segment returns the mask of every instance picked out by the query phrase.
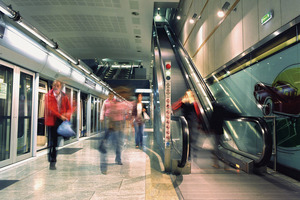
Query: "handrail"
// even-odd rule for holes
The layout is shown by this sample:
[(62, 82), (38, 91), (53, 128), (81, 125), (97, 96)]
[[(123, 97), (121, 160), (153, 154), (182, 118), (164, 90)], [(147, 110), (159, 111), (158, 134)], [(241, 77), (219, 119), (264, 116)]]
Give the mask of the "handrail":
[[(243, 116), (243, 117), (234, 118), (228, 119), (226, 120), (243, 121), (254, 122), (259, 125), (259, 126), (261, 130), (263, 141), (264, 142), (263, 147), (262, 153), (259, 158), (255, 156), (248, 153), (236, 150), (232, 148), (227, 148), (228, 150), (233, 151), (239, 154), (249, 158), (253, 160), (256, 167), (259, 167), (267, 164), (268, 160), (269, 161), (272, 154), (272, 137), (265, 121), (263, 118), (246, 116), (248, 117)], [(193, 69), (192, 70), (196, 75), (199, 79), (199, 83), (201, 84), (203, 89), (208, 96), (208, 97), (211, 102), (215, 101), (215, 99), (212, 93), (202, 77), (199, 73), (186, 50), (178, 39), (177, 38), (175, 42), (174, 39), (173, 40), (175, 34), (169, 26), (165, 25), (164, 28), (171, 43), (172, 41), (174, 45), (173, 46), (173, 50), (177, 52), (176, 46), (179, 45), (179, 47), (183, 52), (185, 57), (188, 61), (189, 66)], [(191, 84), (195, 87), (193, 82), (191, 79)]]
[(201, 82), (201, 84), (205, 90), (209, 97), (211, 101), (215, 101), (215, 99), (210, 90), (206, 84), (203, 78), (200, 74), (198, 70), (197, 71), (193, 61), (192, 60), (189, 55), (185, 48), (183, 46), (180, 40), (176, 39), (176, 42), (173, 38), (178, 38), (173, 36), (175, 36), (175, 34), (171, 28), (169, 26), (165, 25), (164, 27), (166, 31), (168, 31), (173, 35), (172, 39), (173, 41), (179, 45), (181, 50), (183, 50), (183, 51), (185, 55), (192, 67), (194, 72), (195, 72), (197, 76)]
[(231, 148), (226, 147), (222, 145), (225, 149), (229, 150), (246, 157), (252, 159), (254, 162), (255, 167), (260, 167), (266, 165), (269, 161), (271, 157), (272, 153), (272, 136), (267, 124), (264, 119), (260, 117), (242, 116), (241, 117), (233, 118), (227, 118), (223, 120), (226, 121), (240, 121), (253, 122), (259, 125), (262, 134), (263, 142), (263, 146), (262, 153), (258, 159), (257, 160), (257, 156), (254, 156), (251, 154), (241, 151)]
[(160, 63), (161, 70), (162, 70), (164, 84), (165, 82), (164, 64), (163, 62), (160, 49), (160, 44), (157, 32), (156, 24), (154, 21), (154, 28), (155, 32), (156, 36), (155, 34), (156, 41), (155, 39), (156, 45), (158, 47), (158, 51)]
[(182, 133), (182, 153), (180, 162), (178, 163), (178, 167), (183, 168), (185, 165), (187, 161), (189, 153), (189, 133), (188, 124), (185, 118), (186, 117), (180, 116), (171, 116), (171, 120), (179, 121), (181, 123)]
[[(182, 65), (181, 69), (186, 81), (192, 90), (194, 91), (199, 103), (203, 109), (200, 110), (204, 123), (204, 129), (208, 131), (209, 131), (210, 127), (209, 118), (211, 113), (208, 111), (212, 111), (212, 107), (211, 102), (215, 101), (215, 100), (210, 90), (206, 84), (202, 77), (196, 68), (194, 64), (186, 51), (180, 42), (172, 31), (170, 27), (166, 25), (164, 25), (164, 30), (165, 30), (169, 40), (172, 45), (174, 53), (175, 53), (178, 64)], [(192, 77), (197, 77), (198, 80), (194, 80)], [(187, 63), (186, 65), (184, 61), (184, 59)], [(190, 71), (187, 69), (189, 69), (193, 72), (188, 72)], [(180, 49), (180, 51), (178, 50), (176, 49)]]

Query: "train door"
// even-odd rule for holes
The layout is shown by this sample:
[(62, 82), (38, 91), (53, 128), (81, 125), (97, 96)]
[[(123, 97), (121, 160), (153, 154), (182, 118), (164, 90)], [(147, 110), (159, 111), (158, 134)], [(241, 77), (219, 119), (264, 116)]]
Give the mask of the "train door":
[(47, 129), (44, 122), (45, 106), (45, 95), (47, 94), (48, 90), (48, 85), (47, 81), (39, 79), (38, 99), (38, 115), (37, 142), (37, 150), (41, 150), (45, 148), (47, 148)]
[(35, 77), (35, 74), (22, 69), (20, 69), (20, 72), (17, 71), (16, 75), (20, 74), (19, 75), (19, 79), (16, 80), (17, 81), (19, 80), (19, 86), (18, 90), (19, 90), (18, 96), (19, 96), (18, 110), (17, 114), (18, 118), (17, 132), (17, 161), (27, 158), (32, 156), (32, 152), (33, 120), (33, 93), (34, 95), (33, 81)]
[[(65, 88), (65, 92), (68, 97), (69, 100), (72, 108), (76, 108), (77, 104), (77, 93), (78, 91), (71, 88), (67, 86)], [(77, 133), (77, 110), (75, 109), (72, 114), (70, 121), (72, 125), (72, 129), (75, 131), (76, 135)], [(77, 135), (76, 136), (74, 136), (64, 140), (65, 144), (66, 144), (70, 143), (74, 141), (74, 139), (77, 139)], [(74, 94), (75, 92), (75, 96)]]
[(0, 60), (0, 135), (0, 167), (28, 158), (32, 156), (33, 120), (33, 97), (35, 89), (34, 84), (35, 74)]
[(72, 92), (72, 99), (71, 103), (73, 110), (74, 108), (73, 113), (71, 118), (72, 126), (72, 127), (76, 134), (76, 138), (77, 137), (79, 133), (79, 129), (78, 114), (78, 108), (77, 110), (78, 104), (78, 93), (79, 91), (75, 89), (73, 89)]
[(81, 92), (80, 95), (80, 123), (79, 127), (80, 137), (83, 137), (87, 135), (87, 111), (88, 95), (86, 94)]
[(12, 163), (11, 143), (12, 137), (12, 109), (13, 89), (13, 77), (14, 69), (11, 67), (6, 66), (6, 64), (0, 61), (0, 167), (7, 165), (11, 163)]
[(94, 118), (95, 120), (94, 113), (95, 105), (94, 101), (95, 103), (95, 99), (92, 95), (91, 100), (91, 117), (90, 115), (91, 120), (90, 133), (93, 134), (94, 132), (94, 127), (95, 122)]

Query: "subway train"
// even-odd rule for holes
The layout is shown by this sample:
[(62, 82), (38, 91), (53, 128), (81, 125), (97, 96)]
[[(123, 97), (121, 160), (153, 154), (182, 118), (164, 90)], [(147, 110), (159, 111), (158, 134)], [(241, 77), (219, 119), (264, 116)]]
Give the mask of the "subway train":
[(114, 91), (105, 83), (91, 76), (91, 70), (80, 60), (77, 66), (62, 56), (26, 35), (12, 24), (1, 17), (1, 26), (2, 34), (0, 44), (0, 50), (1, 54), (0, 63), (0, 106), (1, 104), (0, 141), (0, 167), (2, 167), (34, 156), (36, 152), (47, 147), (47, 132), (44, 123), (44, 116), (45, 96), (51, 87), (53, 80), (57, 79), (64, 83), (63, 90), (69, 98), (72, 106), (76, 108), (71, 118), (72, 128), (76, 131), (76, 136), (65, 140), (62, 138), (58, 139), (61, 147), (77, 140), (83, 136), (88, 136), (98, 132), (101, 128), (99, 120), (99, 112), (103, 101), (107, 96), (110, 91)]

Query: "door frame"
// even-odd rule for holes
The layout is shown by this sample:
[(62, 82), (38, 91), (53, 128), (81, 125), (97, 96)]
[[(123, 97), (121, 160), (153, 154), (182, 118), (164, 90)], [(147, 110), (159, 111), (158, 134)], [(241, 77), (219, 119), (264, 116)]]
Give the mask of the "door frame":
[(19, 107), (19, 87), (15, 88), (18, 92), (15, 97), (15, 101), (17, 101), (17, 106), (12, 106), (17, 108), (15, 112), (17, 117), (15, 121), (16, 121), (16, 123), (14, 127), (16, 129), (15, 132), (15, 136), (13, 145), (15, 145), (15, 153), (14, 155), (16, 156), (14, 162), (16, 162), (32, 157), (33, 153), (34, 145), (33, 137), (34, 138), (34, 120), (36, 120), (34, 117), (34, 107), (35, 95), (37, 90), (35, 82), (35, 73), (19, 67), (17, 67), (16, 70), (16, 74), (18, 74), (18, 77), (16, 77), (18, 82), (17, 82), (16, 86), (19, 86), (20, 84), (20, 77), (21, 73), (24, 73), (32, 76), (32, 97), (31, 116), (31, 125), (30, 150), (29, 152), (18, 156), (17, 153), (17, 148), (18, 144), (17, 137), (18, 127)]
[[(8, 68), (14, 69), (13, 70), (13, 80), (12, 97), (11, 101), (12, 103), (11, 118), (10, 141), (9, 140), (10, 145), (9, 150), (10, 148), (10, 155), (9, 159), (4, 160), (0, 162), (0, 167), (3, 167), (31, 157), (32, 157), (34, 148), (33, 137), (34, 131), (34, 119), (35, 121), (34, 114), (34, 106), (33, 101), (34, 103), (37, 88), (36, 87), (35, 73), (12, 64), (8, 62), (4, 61), (0, 59), (0, 64)], [(19, 107), (19, 93), (20, 77), (21, 73), (23, 73), (28, 74), (32, 76), (32, 101), (31, 116), (30, 147), (30, 151), (27, 153), (18, 156), (17, 154), (18, 142), (18, 129)]]

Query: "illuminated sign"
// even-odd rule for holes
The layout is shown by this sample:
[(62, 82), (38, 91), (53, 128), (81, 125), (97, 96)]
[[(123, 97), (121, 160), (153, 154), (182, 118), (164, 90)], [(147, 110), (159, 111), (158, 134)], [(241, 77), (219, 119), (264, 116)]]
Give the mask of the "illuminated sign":
[(274, 14), (273, 15), (273, 10), (270, 11), (262, 17), (260, 22), (261, 22), (262, 25), (266, 24), (266, 23), (272, 19)]

